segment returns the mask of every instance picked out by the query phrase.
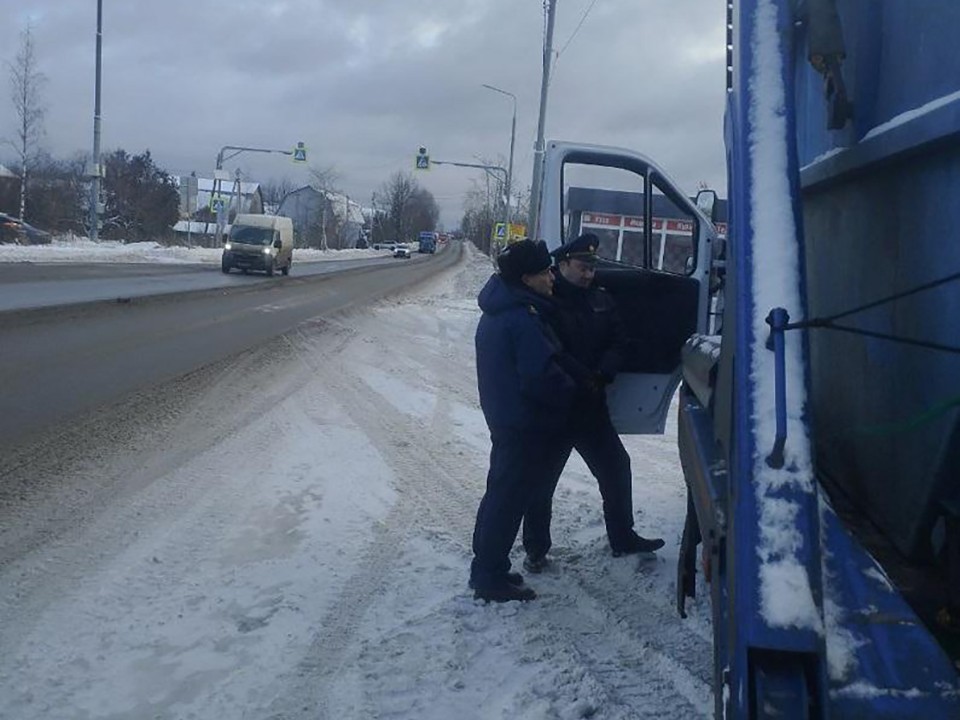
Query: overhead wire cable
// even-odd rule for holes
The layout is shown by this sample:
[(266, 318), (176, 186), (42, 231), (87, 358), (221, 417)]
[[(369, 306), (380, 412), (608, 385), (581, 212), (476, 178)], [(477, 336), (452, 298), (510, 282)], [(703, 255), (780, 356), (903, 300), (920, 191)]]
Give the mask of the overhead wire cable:
[(572, 41), (579, 31), (595, 5), (596, 5), (597, 0), (592, 0), (590, 4), (582, 15), (577, 25), (560, 50), (555, 55), (554, 64), (557, 61)]

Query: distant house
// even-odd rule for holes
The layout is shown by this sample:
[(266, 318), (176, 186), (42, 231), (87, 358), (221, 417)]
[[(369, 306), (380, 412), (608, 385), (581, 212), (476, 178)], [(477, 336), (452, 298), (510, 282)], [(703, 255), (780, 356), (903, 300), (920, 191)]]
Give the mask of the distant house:
[(264, 202), (260, 184), (251, 182), (223, 181), (218, 186), (214, 179), (182, 176), (174, 179), (180, 190), (181, 200), (181, 219), (174, 227), (174, 232), (183, 235), (197, 236), (195, 242), (199, 244), (209, 244), (216, 232), (217, 215), (213, 208), (213, 201), (215, 196), (221, 199), (224, 204), (227, 214), (226, 220), (228, 225), (238, 212), (246, 214), (264, 214)]
[[(219, 195), (224, 201), (231, 217), (239, 212), (246, 214), (264, 214), (264, 201), (259, 183), (222, 181), (219, 190), (215, 193), (215, 180), (204, 178), (197, 178), (197, 209), (208, 208), (215, 194)], [(239, 201), (237, 197), (237, 185), (239, 185)]]
[(332, 192), (319, 190), (311, 186), (303, 186), (287, 194), (282, 201), (276, 213), (291, 218), (294, 226), (295, 246), (300, 247), (338, 249), (355, 248), (362, 236), (365, 219), (362, 206), (351, 200), (347, 196)]
[(0, 212), (5, 212), (13, 215), (17, 215), (19, 211), (19, 186), (20, 180), (18, 175), (0, 163)]

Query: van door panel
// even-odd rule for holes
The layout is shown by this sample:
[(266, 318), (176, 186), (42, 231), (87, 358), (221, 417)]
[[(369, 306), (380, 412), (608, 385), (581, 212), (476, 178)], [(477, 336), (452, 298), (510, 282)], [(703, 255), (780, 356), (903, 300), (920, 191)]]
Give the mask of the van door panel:
[[(606, 392), (612, 420), (619, 433), (662, 434), (673, 395), (680, 381), (681, 346), (693, 333), (706, 331), (708, 314), (707, 280), (711, 261), (710, 244), (715, 233), (709, 220), (652, 160), (630, 150), (550, 141), (544, 160), (540, 210), (535, 237), (544, 240), (552, 250), (582, 231), (596, 232), (601, 243), (596, 282), (614, 297), (628, 337), (624, 368)], [(672, 223), (663, 220), (659, 209), (672, 204), (676, 211)], [(605, 197), (611, 209), (592, 207)], [(568, 198), (576, 190), (578, 205)]]

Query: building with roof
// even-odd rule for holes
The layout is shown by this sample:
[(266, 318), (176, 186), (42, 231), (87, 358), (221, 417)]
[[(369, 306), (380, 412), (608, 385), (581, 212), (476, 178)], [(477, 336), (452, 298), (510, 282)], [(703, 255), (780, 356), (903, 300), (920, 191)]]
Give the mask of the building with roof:
[(363, 230), (366, 221), (363, 206), (338, 193), (320, 190), (308, 185), (289, 192), (280, 203), (277, 213), (293, 220), (295, 246), (323, 249), (347, 249), (365, 245)]
[[(600, 242), (599, 256), (631, 264), (642, 265), (644, 218), (644, 197), (642, 193), (578, 187), (570, 187), (567, 193), (565, 208), (567, 212), (567, 237), (589, 232), (596, 234)], [(652, 196), (652, 267), (669, 272), (684, 274), (687, 260), (693, 253), (693, 217), (683, 208), (668, 197), (655, 192)], [(715, 206), (715, 226), (720, 239), (726, 239), (727, 223), (727, 200), (717, 199)]]
[(19, 212), (19, 203), (20, 181), (19, 175), (0, 163), (0, 212), (4, 212), (16, 216)]
[(238, 213), (249, 214), (264, 214), (264, 202), (260, 184), (252, 182), (243, 182), (238, 179), (233, 181), (219, 181), (209, 178), (200, 178), (193, 176), (182, 176), (174, 178), (179, 190), (181, 219), (173, 228), (175, 233), (190, 236), (192, 242), (205, 245), (212, 244), (216, 235), (217, 213), (215, 209), (215, 199), (222, 202), (226, 212), (226, 221), (228, 225)]

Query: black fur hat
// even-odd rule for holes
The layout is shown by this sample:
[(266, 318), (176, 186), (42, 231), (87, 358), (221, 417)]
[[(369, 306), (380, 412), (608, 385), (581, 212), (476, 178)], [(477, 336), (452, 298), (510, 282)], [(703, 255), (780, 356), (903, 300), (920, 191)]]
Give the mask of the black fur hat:
[(523, 275), (536, 274), (550, 267), (552, 263), (550, 255), (544, 243), (524, 239), (510, 244), (499, 254), (497, 261), (501, 277), (507, 282), (518, 282)]

